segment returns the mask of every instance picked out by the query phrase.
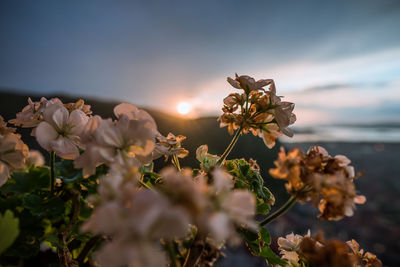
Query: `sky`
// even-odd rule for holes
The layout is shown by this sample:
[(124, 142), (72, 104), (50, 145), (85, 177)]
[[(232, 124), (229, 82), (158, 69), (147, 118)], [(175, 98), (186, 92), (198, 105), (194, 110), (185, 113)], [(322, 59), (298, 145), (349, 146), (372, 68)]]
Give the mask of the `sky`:
[(219, 115), (223, 97), (236, 90), (226, 82), (226, 76), (233, 76), (235, 72), (260, 78), (273, 78), (276, 82), (278, 95), (284, 95), (286, 101), (294, 102), (299, 125), (343, 123), (365, 123), (400, 122), (400, 0), (284, 1), (223, 1), (213, 0), (191, 1), (38, 1), (2, 0), (0, 4), (0, 88), (35, 94), (67, 94), (79, 97), (94, 97), (108, 100), (129, 101), (139, 106), (154, 108), (174, 114), (179, 102), (184, 101), (192, 106), (190, 117)]

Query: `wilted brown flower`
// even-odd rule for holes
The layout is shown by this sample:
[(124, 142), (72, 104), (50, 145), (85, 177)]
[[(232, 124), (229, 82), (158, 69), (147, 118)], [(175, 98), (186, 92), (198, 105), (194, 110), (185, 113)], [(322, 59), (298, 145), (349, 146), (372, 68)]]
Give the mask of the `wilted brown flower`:
[[(294, 105), (293, 103), (281, 101), (281, 97), (277, 96), (274, 81), (271, 79), (265, 79), (257, 81), (246, 75), (240, 76), (236, 75), (235, 79), (228, 78), (228, 82), (234, 87), (238, 89), (244, 89), (242, 94), (237, 93), (231, 94), (224, 99), (224, 105), (222, 109), (223, 113), (218, 119), (221, 127), (227, 126), (229, 134), (233, 134), (234, 130), (240, 129), (244, 133), (252, 132), (256, 136), (260, 136), (264, 141), (268, 148), (272, 148), (275, 144), (275, 139), (283, 134), (291, 137), (294, 133), (287, 127), (296, 121), (296, 117), (293, 113)], [(266, 86), (270, 86), (268, 91), (263, 88)]]
[[(37, 102), (33, 102), (30, 97), (29, 99), (28, 97), (28, 105), (23, 108), (23, 110), (16, 115), (16, 119), (10, 120), (10, 123), (26, 128), (32, 128), (38, 126), (41, 121), (43, 120), (43, 116), (42, 113), (45, 107), (46, 108), (48, 105), (53, 104), (58, 104), (63, 105), (63, 104), (60, 99), (56, 98), (53, 98), (49, 100), (43, 97)], [(34, 131), (33, 134), (31, 135), (34, 135)]]
[(344, 266), (353, 267), (382, 267), (381, 261), (373, 254), (368, 252), (364, 254), (364, 251), (359, 249), (358, 243), (354, 240), (344, 242), (337, 240), (332, 240), (328, 241), (324, 239), (322, 233), (318, 233), (315, 237), (310, 237), (310, 230), (306, 236), (290, 234), (284, 238), (280, 237), (278, 240), (279, 249), (282, 259), (286, 260), (286, 264), (285, 267), (299, 267), (303, 266), (318, 267), (340, 267)]
[(167, 160), (169, 156), (171, 156), (175, 155), (179, 158), (183, 158), (186, 157), (189, 153), (189, 151), (185, 149), (181, 146), (182, 141), (186, 139), (186, 137), (182, 135), (175, 136), (174, 134), (170, 133), (165, 137), (161, 135), (156, 136), (157, 141), (153, 153), (153, 159), (156, 159), (164, 155)]
[(369, 252), (365, 252), (365, 254), (363, 249), (360, 249), (358, 242), (353, 239), (351, 240), (346, 242), (346, 243), (350, 248), (356, 257), (357, 261), (355, 265), (353, 266), (358, 267), (382, 267), (382, 263), (377, 257), (377, 256)]
[(322, 236), (320, 237), (317, 236), (317, 238), (306, 237), (301, 240), (300, 247), (300, 257), (311, 266), (320, 267), (353, 267), (354, 265), (355, 259), (354, 255), (350, 254), (348, 246), (344, 243), (338, 240), (327, 241), (323, 240)]
[(353, 181), (355, 177), (354, 168), (349, 166), (350, 160), (341, 154), (334, 157), (330, 156), (326, 150), (319, 146), (314, 146), (309, 149), (307, 154), (303, 154), (299, 148), (294, 148), (286, 154), (282, 147), (278, 159), (274, 163), (276, 168), (270, 169), (270, 174), (275, 178), (287, 180), (286, 187), (288, 192), (295, 196), (299, 201), (307, 201), (312, 200), (318, 207), (321, 213), (319, 217), (323, 219), (334, 220), (340, 219), (344, 216), (352, 216), (355, 208), (355, 204), (363, 204), (366, 197), (357, 195)]
[(87, 115), (88, 115), (92, 114), (91, 107), (90, 105), (86, 105), (84, 101), (85, 100), (80, 99), (75, 102), (72, 103), (68, 103), (64, 104), (64, 107), (67, 108), (68, 111), (71, 112), (74, 110), (80, 110), (86, 114)]

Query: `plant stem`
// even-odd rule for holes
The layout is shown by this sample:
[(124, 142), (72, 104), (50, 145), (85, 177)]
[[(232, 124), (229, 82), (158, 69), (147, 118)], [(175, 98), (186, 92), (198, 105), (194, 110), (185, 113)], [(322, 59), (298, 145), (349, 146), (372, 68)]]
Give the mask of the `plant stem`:
[(297, 200), (296, 197), (292, 196), (291, 196), (287, 202), (279, 209), (267, 218), (259, 223), (261, 225), (259, 226), (264, 226), (268, 224), (277, 218), (284, 214), (295, 204)]
[(77, 258), (77, 261), (79, 265), (81, 265), (83, 264), (85, 259), (90, 252), (98, 243), (100, 241), (103, 239), (101, 236), (93, 236), (85, 245), (81, 252)]
[(203, 252), (205, 246), (203, 241), (197, 236), (196, 236), (193, 242), (183, 265), (183, 267), (192, 267), (197, 266), (198, 263)]
[(241, 133), (242, 129), (242, 127), (240, 127), (235, 134), (231, 142), (226, 149), (220, 158), (217, 162), (217, 166), (220, 166), (224, 162), (226, 158), (232, 150), (238, 139)]
[(54, 191), (55, 175), (55, 153), (56, 152), (52, 151), (50, 153), (50, 191), (52, 195)]
[(167, 249), (170, 260), (170, 266), (173, 267), (177, 267), (177, 263), (176, 254), (175, 256), (173, 245), (171, 241), (167, 241), (169, 242), (166, 242), (165, 246)]
[(177, 156), (176, 155), (172, 155), (172, 161), (175, 166), (179, 172), (180, 171), (181, 171), (179, 160)]

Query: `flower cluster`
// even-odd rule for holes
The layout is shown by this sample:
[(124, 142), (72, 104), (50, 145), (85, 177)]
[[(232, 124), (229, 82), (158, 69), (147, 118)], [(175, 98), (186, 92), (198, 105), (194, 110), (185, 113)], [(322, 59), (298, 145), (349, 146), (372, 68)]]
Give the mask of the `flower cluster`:
[(32, 135), (35, 136), (39, 144), (48, 151), (54, 152), (60, 157), (66, 159), (74, 159), (79, 156), (80, 136), (88, 120), (87, 114), (91, 114), (90, 106), (84, 104), (84, 100), (80, 100), (74, 103), (63, 104), (59, 98), (54, 98), (49, 100), (43, 98), (38, 102), (33, 102), (29, 97), (28, 104), (21, 112), (17, 114), (16, 119), (9, 121), (14, 124), (26, 128), (33, 128)]
[(276, 167), (270, 170), (270, 174), (275, 178), (287, 180), (286, 187), (289, 193), (293, 195), (300, 201), (307, 201), (312, 200), (318, 207), (321, 213), (319, 216), (321, 219), (338, 220), (345, 216), (352, 216), (355, 208), (355, 204), (361, 204), (365, 203), (365, 197), (357, 195), (353, 181), (356, 177), (353, 167), (349, 165), (351, 160), (341, 154), (334, 157), (330, 156), (324, 148), (319, 146), (315, 146), (310, 148), (305, 155), (299, 148), (294, 148), (286, 154), (284, 149), (282, 148), (279, 154), (279, 158), (274, 163)]
[(0, 115), (0, 186), (2, 186), (7, 180), (9, 178), (12, 171), (21, 169), (25, 167), (25, 160), (28, 154), (28, 148), (21, 139), (20, 135), (14, 133), (16, 129), (8, 127), (7, 128), (7, 124)]
[[(296, 116), (292, 112), (294, 108), (294, 104), (289, 102), (281, 101), (281, 97), (277, 96), (274, 81), (271, 79), (264, 79), (256, 81), (251, 77), (244, 75), (240, 76), (236, 75), (235, 79), (228, 78), (228, 82), (235, 88), (243, 90), (243, 93), (233, 93), (224, 99), (223, 113), (219, 118), (221, 128), (222, 127), (228, 126), (228, 132), (231, 134), (238, 129), (244, 133), (251, 131), (255, 136), (260, 136), (264, 141), (268, 148), (272, 148), (275, 144), (276, 138), (284, 134), (291, 137), (294, 133), (287, 127), (296, 121)], [(263, 88), (269, 85), (269, 91)]]
[[(108, 198), (99, 205), (98, 204), (92, 216), (83, 226), (82, 230), (110, 237), (112, 241), (108, 243), (97, 252), (96, 257), (101, 266), (119, 267), (120, 266), (163, 266), (167, 265), (167, 260), (161, 248), (160, 239), (167, 241), (184, 237), (189, 232), (189, 218), (183, 209), (172, 204), (170, 200), (162, 194), (154, 190), (139, 190), (134, 179), (129, 180), (125, 179), (117, 183), (118, 177), (107, 176), (102, 178), (99, 190), (100, 198)], [(110, 191), (114, 191), (113, 198), (110, 198)]]
[(129, 165), (137, 167), (144, 164), (150, 163), (152, 159), (152, 155), (155, 145), (155, 137), (157, 133), (157, 127), (152, 117), (146, 112), (137, 108), (131, 104), (124, 103), (115, 107), (114, 113), (118, 120), (107, 119), (103, 119), (97, 115), (90, 118), (83, 130), (80, 139), (82, 146), (85, 150), (75, 161), (75, 167), (83, 169), (84, 178), (94, 174), (96, 166), (103, 164), (116, 168), (120, 168)]
[[(229, 95), (224, 100), (223, 114), (219, 118), (222, 127), (227, 126), (230, 134), (237, 130), (232, 141), (221, 155), (210, 154), (206, 144), (197, 148), (196, 157), (200, 164), (198, 169), (180, 168), (179, 159), (187, 156), (189, 151), (182, 147), (185, 136), (170, 133), (166, 136), (161, 135), (154, 120), (147, 112), (127, 103), (118, 104), (114, 109), (114, 118), (105, 119), (92, 113), (91, 107), (82, 100), (65, 104), (58, 98), (42, 98), (37, 103), (28, 98), (28, 105), (10, 122), (21, 127), (30, 128), (39, 145), (50, 153), (50, 166), (36, 167), (45, 164), (39, 151), (30, 151), (17, 134), (0, 118), (0, 220), (3, 207), (11, 207), (21, 221), (46, 222), (46, 231), (33, 237), (28, 234), (19, 238), (6, 256), (14, 262), (25, 262), (15, 260), (16, 251), (26, 249), (28, 243), (57, 250), (58, 259), (52, 265), (73, 266), (83, 265), (116, 267), (123, 266), (213, 266), (226, 243), (234, 245), (243, 240), (253, 255), (264, 258), (268, 264), (293, 267), (308, 266), (331, 266), (380, 267), (381, 263), (374, 254), (364, 252), (354, 240), (344, 243), (337, 241), (326, 241), (320, 236), (315, 237), (290, 234), (278, 240), (281, 258), (270, 249), (271, 237), (266, 226), (289, 209), (295, 201), (312, 201), (319, 207), (321, 219), (335, 220), (352, 215), (356, 204), (365, 203), (365, 197), (357, 195), (353, 181), (357, 176), (347, 157), (339, 155), (332, 157), (322, 146), (311, 147), (306, 154), (296, 147), (287, 153), (282, 149), (270, 174), (276, 178), (286, 180), (286, 188), (293, 197), (276, 212), (269, 214), (275, 198), (265, 184), (259, 166), (255, 160), (234, 159), (226, 160), (240, 135), (249, 132), (261, 137), (270, 149), (274, 146), (277, 137), (283, 134), (290, 136), (294, 134), (288, 127), (295, 122), (294, 104), (282, 101), (276, 94), (274, 81), (270, 79), (255, 81), (252, 77), (236, 75), (235, 79), (227, 78), (230, 85), (243, 91)], [(173, 164), (157, 172), (154, 160), (163, 156)], [(28, 224), (21, 224), (21, 233), (29, 233)], [(20, 174), (10, 177), (10, 173), (17, 170)], [(13, 199), (4, 205), (3, 200), (9, 197)], [(21, 185), (25, 179), (29, 179), (28, 186)], [(13, 226), (18, 233), (18, 219)], [(258, 222), (259, 216), (267, 216)]]
[(233, 190), (232, 177), (221, 169), (215, 169), (209, 177), (205, 173), (193, 178), (191, 170), (187, 169), (179, 172), (172, 168), (167, 168), (160, 173), (162, 184), (150, 190), (139, 187), (140, 174), (132, 171), (130, 175), (120, 176), (110, 173), (101, 179), (99, 189), (100, 197), (96, 200), (97, 204), (93, 215), (82, 229), (97, 234), (106, 234), (113, 240), (98, 252), (97, 259), (103, 266), (120, 266), (126, 264), (136, 263), (140, 266), (164, 266), (167, 258), (159, 248), (163, 243), (189, 235), (189, 224), (196, 226), (198, 238), (215, 248), (215, 244), (223, 244), (223, 241), (229, 240), (235, 242), (239, 240), (236, 231), (236, 227), (245, 226), (255, 229), (256, 225), (253, 219), (255, 211), (255, 198), (248, 190)]
[(382, 267), (382, 262), (373, 254), (369, 252), (364, 253), (364, 251), (359, 249), (359, 244), (354, 240), (344, 242), (337, 240), (326, 241), (323, 237), (321, 233), (314, 237), (310, 237), (310, 230), (307, 235), (303, 236), (299, 235), (289, 234), (285, 238), (281, 237), (278, 240), (279, 250), (282, 257), (286, 262), (286, 267), (316, 266), (337, 267)]

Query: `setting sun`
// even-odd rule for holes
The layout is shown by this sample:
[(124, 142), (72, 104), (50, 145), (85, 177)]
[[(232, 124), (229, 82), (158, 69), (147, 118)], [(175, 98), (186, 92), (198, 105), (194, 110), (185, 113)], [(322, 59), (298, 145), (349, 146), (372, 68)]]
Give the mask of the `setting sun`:
[(177, 106), (177, 110), (179, 114), (185, 115), (189, 113), (191, 109), (191, 105), (189, 103), (185, 102), (180, 102)]

